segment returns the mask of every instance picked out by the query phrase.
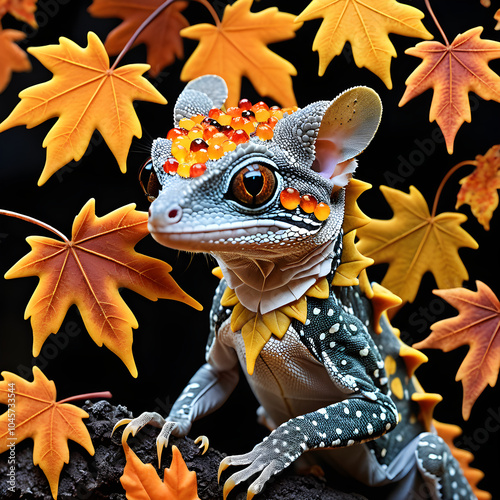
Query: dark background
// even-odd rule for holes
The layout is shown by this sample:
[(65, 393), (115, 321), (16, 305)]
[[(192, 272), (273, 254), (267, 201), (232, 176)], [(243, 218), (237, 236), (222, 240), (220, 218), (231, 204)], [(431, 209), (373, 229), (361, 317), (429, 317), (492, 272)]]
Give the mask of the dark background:
[[(36, 363), (57, 385), (59, 399), (90, 391), (111, 390), (114, 404), (124, 404), (136, 414), (157, 408), (164, 415), (194, 372), (203, 362), (211, 297), (218, 280), (209, 273), (215, 264), (204, 256), (181, 253), (161, 247), (148, 236), (136, 247), (138, 251), (164, 259), (174, 267), (172, 274), (183, 288), (206, 306), (201, 314), (181, 303), (162, 300), (154, 303), (125, 289), (121, 292), (140, 323), (134, 334), (134, 353), (140, 377), (134, 380), (120, 360), (107, 349), (97, 347), (86, 333), (76, 307), (70, 308), (59, 334), (49, 336), (39, 357), (32, 358), (32, 331), (28, 321), (23, 320), (24, 309), (37, 283), (37, 278), (0, 281), (0, 369), (15, 372), (30, 380), (31, 366)], [(407, 192), (415, 184), (431, 205), (438, 185), (448, 170), (462, 160), (472, 160), (499, 142), (500, 103), (484, 101), (471, 93), (472, 123), (463, 125), (456, 136), (454, 155), (448, 155), (444, 143), (435, 140), (439, 135), (437, 124), (427, 121), (432, 94), (428, 92), (399, 109), (398, 104), (405, 89), (404, 82), (421, 60), (404, 54), (404, 50), (420, 40), (390, 35), (399, 55), (392, 63), (393, 90), (388, 90), (377, 76), (355, 66), (349, 45), (332, 61), (323, 77), (317, 77), (318, 57), (310, 48), (321, 20), (308, 21), (292, 40), (270, 46), (299, 69), (293, 83), (299, 107), (319, 99), (330, 99), (353, 85), (369, 85), (380, 94), (384, 107), (383, 122), (371, 146), (361, 155), (357, 176), (375, 187), (361, 197), (360, 206), (372, 218), (391, 218), (391, 211), (377, 187), (381, 183)], [(165, 135), (172, 125), (172, 107), (184, 84), (178, 80), (183, 62), (177, 62), (152, 81), (169, 102), (166, 107), (138, 101), (136, 109), (143, 126), (143, 139), (134, 140), (128, 159), (128, 172), (121, 175), (115, 160), (97, 131), (83, 159), (60, 170), (42, 188), (36, 185), (46, 157), (41, 144), (55, 119), (30, 130), (20, 126), (0, 134), (0, 207), (34, 216), (70, 235), (73, 218), (89, 198), (95, 198), (97, 215), (103, 215), (127, 203), (135, 202), (141, 211), (149, 208), (136, 179), (139, 166), (147, 159), (152, 138)], [(487, 473), (481, 486), (500, 499), (500, 490), (495, 475), (499, 469), (500, 401), (498, 388), (487, 388), (477, 402), (467, 423), (461, 417), (462, 387), (453, 378), (467, 350), (466, 346), (451, 353), (427, 351), (431, 361), (416, 372), (427, 392), (441, 392), (445, 400), (436, 407), (435, 416), (439, 420), (458, 424), (465, 431), (459, 443), (478, 457), (474, 463)], [(22, 48), (57, 43), (59, 36), (65, 36), (85, 47), (88, 30), (96, 32), (102, 40), (119, 21), (92, 18), (86, 11), (90, 1), (39, 0), (37, 18), (40, 27), (38, 32), (6, 15), (1, 25), (25, 31), (28, 36)], [(214, 447), (229, 453), (245, 453), (267, 433), (255, 423), (256, 402), (243, 379), (232, 397), (220, 411), (195, 424), (191, 435), (208, 434)], [(463, 286), (475, 290), (475, 280), (484, 281), (499, 296), (498, 245), (499, 215), (494, 215), (487, 233), (464, 206), (459, 210), (470, 218), (463, 226), (479, 243), (479, 250), (465, 249), (459, 251), (471, 278)], [(456, 311), (432, 294), (434, 277), (425, 275), (415, 303), (405, 306), (393, 321), (409, 345), (426, 337), (433, 322), (454, 315)], [(450, 41), (460, 33), (478, 25), (485, 26), (483, 38), (500, 40), (493, 17), (497, 4), (486, 10), (477, 0), (433, 1), (434, 10)], [(16, 219), (0, 218), (0, 276), (30, 250), (23, 238), (32, 234), (50, 235), (41, 229)], [(9, 87), (0, 96), (0, 120), (4, 119), (19, 101), (17, 95), (23, 88), (49, 80), (52, 74), (31, 57), (33, 72), (15, 74)], [(447, 182), (437, 212), (454, 211), (459, 180), (473, 170), (467, 166)], [(308, 2), (261, 1), (254, 10), (276, 5), (282, 10), (298, 14)], [(203, 6), (194, 1), (184, 13), (191, 23), (212, 21)], [(146, 61), (143, 45), (129, 52), (122, 64)], [(261, 99), (245, 79), (242, 94), (254, 102)], [(440, 41), (440, 34), (427, 14), (423, 24)], [(371, 269), (370, 278), (381, 282), (385, 269), (381, 266)], [(406, 2), (426, 12), (423, 0)], [(197, 44), (185, 39), (187, 57)], [(500, 73), (500, 61), (493, 61), (489, 67)], [(220, 14), (225, 3), (218, 1), (214, 5)]]

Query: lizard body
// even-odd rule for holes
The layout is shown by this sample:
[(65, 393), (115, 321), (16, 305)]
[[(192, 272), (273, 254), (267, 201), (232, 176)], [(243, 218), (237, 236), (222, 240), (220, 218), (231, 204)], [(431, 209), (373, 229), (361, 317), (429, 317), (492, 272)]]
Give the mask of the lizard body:
[[(162, 167), (171, 156), (172, 141), (158, 138), (152, 146), (152, 163), (162, 189), (150, 209), (149, 227), (154, 238), (162, 244), (176, 249), (210, 253), (217, 259), (224, 277), (217, 290), (211, 312), (211, 330), (207, 345), (206, 364), (199, 369), (179, 397), (167, 418), (147, 411), (127, 425), (133, 434), (148, 423), (161, 427), (158, 448), (165, 446), (170, 435), (183, 436), (189, 432), (192, 422), (222, 406), (238, 382), (241, 364), (252, 389), (261, 405), (260, 417), (273, 432), (247, 454), (224, 458), (220, 471), (230, 466), (244, 466), (225, 481), (224, 498), (234, 486), (256, 475), (248, 490), (248, 499), (261, 492), (269, 478), (286, 468), (307, 451), (320, 452), (321, 460), (380, 492), (386, 499), (467, 499), (476, 498), (446, 444), (417, 417), (418, 405), (411, 397), (421, 390), (399, 355), (402, 347), (386, 318), (375, 319), (366, 286), (337, 286), (334, 279), (341, 263), (346, 187), (356, 167), (356, 156), (368, 145), (377, 129), (381, 113), (380, 98), (371, 90), (360, 86), (343, 93), (333, 101), (319, 101), (284, 117), (276, 124), (272, 140), (264, 141), (255, 136), (215, 161), (208, 161), (203, 175), (188, 177), (166, 173)], [(224, 103), (227, 90), (221, 78), (210, 76), (191, 81), (178, 99), (173, 113), (176, 127), (183, 118), (204, 114)], [(312, 198), (328, 212), (312, 212), (306, 204), (287, 208), (280, 195), (287, 191), (307, 202)]]

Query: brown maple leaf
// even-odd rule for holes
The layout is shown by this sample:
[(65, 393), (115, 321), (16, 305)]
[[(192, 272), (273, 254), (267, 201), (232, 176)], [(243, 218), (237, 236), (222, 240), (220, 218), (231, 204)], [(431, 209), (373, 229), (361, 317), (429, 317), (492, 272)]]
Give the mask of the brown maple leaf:
[(462, 186), (457, 196), (457, 200), (456, 209), (465, 204), (469, 204), (473, 214), (483, 226), (486, 231), (490, 229), (489, 223), (493, 214), (497, 207), (499, 201), (497, 189), (500, 189), (500, 145), (495, 145), (487, 151), (485, 155), (477, 155), (475, 162), (469, 162), (476, 165), (474, 172), (459, 181)]
[(179, 500), (198, 500), (196, 473), (193, 471), (189, 471), (185, 463), (179, 450), (176, 446), (172, 446), (172, 462), (170, 468), (165, 468), (163, 483), (152, 464), (145, 464), (141, 461), (130, 447), (122, 440), (126, 458), (126, 464), (123, 474), (120, 479), (121, 483), (127, 494), (127, 498), (137, 500), (141, 499), (156, 500), (172, 499)]
[(422, 58), (423, 62), (409, 77), (406, 81), (407, 88), (399, 104), (401, 106), (428, 89), (433, 88), (434, 92), (430, 110), (430, 122), (436, 120), (445, 137), (448, 153), (453, 154), (453, 145), (456, 134), (463, 123), (471, 121), (471, 113), (468, 96), (468, 92), (474, 92), (485, 100), (492, 99), (500, 103), (500, 77), (488, 67), (489, 61), (500, 57), (500, 42), (481, 39), (482, 27), (475, 27), (462, 34), (458, 35), (452, 43), (426, 42), (418, 43), (415, 47), (405, 50), (407, 54)]
[[(149, 72), (153, 77), (157, 77), (163, 68), (173, 63), (176, 58), (182, 59), (184, 55), (182, 39), (179, 34), (180, 30), (190, 25), (181, 13), (189, 3), (178, 1), (169, 6), (140, 33), (133, 45), (145, 44), (147, 48), (147, 61), (151, 68)], [(104, 18), (114, 17), (124, 20), (121, 24), (110, 32), (105, 41), (105, 47), (110, 55), (117, 55), (140, 26), (163, 2), (163, 0), (144, 0), (140, 2), (129, 0), (94, 0), (88, 9), (89, 13), (95, 17)]]
[(468, 273), (458, 254), (458, 249), (462, 247), (477, 248), (477, 243), (460, 225), (468, 219), (464, 214), (447, 212), (436, 215), (430, 213), (424, 197), (414, 186), (410, 186), (410, 194), (384, 186), (379, 187), (395, 214), (390, 220), (372, 219), (370, 223), (358, 229), (357, 234), (359, 238), (358, 249), (364, 256), (374, 259), (375, 263), (389, 263), (389, 267), (381, 284), (397, 295), (404, 301), (412, 302), (415, 298), (425, 271), (432, 272), (439, 288), (448, 288), (461, 285), (464, 280), (468, 279)]
[(38, 28), (35, 18), (35, 13), (37, 8), (36, 4), (38, 0), (0, 0), (0, 18), (7, 13), (9, 13), (17, 19), (21, 21), (25, 22), (29, 24), (34, 28)]
[(115, 157), (122, 172), (126, 172), (126, 160), (133, 136), (142, 137), (141, 125), (133, 107), (133, 101), (139, 99), (163, 104), (167, 102), (149, 81), (141, 76), (150, 66), (142, 64), (132, 64), (113, 69), (109, 65), (109, 58), (102, 43), (91, 31), (88, 35), (88, 47), (82, 48), (67, 38), (61, 37), (58, 44), (28, 49), (42, 64), (55, 74), (51, 80), (23, 90), (19, 95), (21, 100), (12, 112), (0, 125), (0, 132), (15, 126), (24, 125), (31, 128), (53, 117), (60, 117), (44, 139), (43, 146), (47, 148), (46, 164), (38, 183), (42, 184), (56, 171), (72, 160), (78, 161), (84, 154), (94, 131), (99, 130)]
[(126, 287), (152, 300), (163, 298), (181, 301), (201, 310), (201, 305), (182, 291), (170, 275), (171, 267), (164, 262), (135, 252), (134, 245), (148, 234), (146, 212), (135, 211), (133, 204), (122, 207), (102, 217), (95, 216), (94, 200), (89, 200), (74, 221), (71, 241), (59, 241), (51, 238), (35, 236), (26, 239), (33, 250), (15, 264), (5, 275), (6, 279), (33, 276), (38, 276), (40, 281), (26, 308), (25, 319), (31, 317), (34, 338), (33, 349), (34, 356), (38, 355), (45, 340), (52, 333), (58, 332), (68, 309), (72, 304), (76, 304), (80, 311), (87, 330), (98, 346), (104, 345), (121, 358), (133, 376), (137, 377), (137, 370), (132, 352), (132, 328), (138, 328), (137, 320), (119, 293), (119, 287)]
[(297, 17), (297, 21), (305, 21), (322, 17), (324, 18), (313, 43), (313, 50), (318, 52), (320, 60), (319, 67), (319, 76), (323, 75), (332, 59), (341, 53), (346, 42), (350, 42), (355, 63), (359, 67), (365, 67), (381, 78), (388, 88), (392, 88), (390, 66), (392, 58), (397, 56), (396, 51), (389, 38), (389, 33), (426, 39), (431, 39), (432, 35), (427, 31), (421, 21), (424, 16), (422, 12), (414, 7), (391, 0), (372, 0), (368, 2), (357, 0), (341, 0), (333, 2), (329, 0), (312, 0), (302, 13)]
[(89, 433), (82, 420), (89, 416), (85, 411), (78, 407), (64, 402), (56, 402), (56, 388), (54, 382), (47, 379), (40, 369), (34, 365), (33, 370), (34, 382), (29, 382), (15, 374), (5, 371), (0, 374), (5, 379), (0, 382), (0, 403), (9, 405), (7, 411), (0, 416), (0, 454), (27, 438), (33, 438), (33, 462), (42, 469), (48, 480), (53, 498), (57, 498), (58, 486), (60, 473), (64, 464), (69, 462), (68, 440), (73, 440), (82, 446), (93, 456), (94, 450)]
[(457, 288), (445, 290), (434, 290), (435, 294), (441, 297), (459, 311), (458, 316), (439, 321), (433, 324), (431, 328), (432, 332), (426, 339), (413, 346), (418, 349), (434, 348), (447, 352), (467, 344), (470, 348), (456, 375), (456, 381), (462, 381), (464, 392), (462, 409), (463, 419), (468, 420), (473, 405), (488, 384), (493, 387), (496, 383), (500, 367), (500, 303), (495, 295), (489, 287), (480, 281), (476, 281), (477, 293), (463, 288)]
[(257, 13), (249, 12), (253, 0), (237, 0), (233, 5), (226, 5), (222, 21), (216, 26), (209, 24), (199, 24), (181, 30), (181, 36), (201, 41), (185, 64), (181, 74), (181, 80), (188, 81), (208, 73), (221, 76), (228, 84), (229, 94), (227, 102), (228, 107), (236, 105), (240, 97), (242, 76), (247, 76), (259, 94), (268, 96), (285, 106), (295, 106), (296, 101), (292, 86), (291, 76), (296, 74), (296, 69), (292, 64), (269, 49), (266, 44), (287, 40), (294, 37), (294, 32), (301, 27), (301, 23), (294, 23), (295, 15), (281, 12), (274, 6)]
[(12, 72), (21, 72), (31, 70), (31, 64), (25, 51), (18, 46), (15, 42), (22, 40), (27, 36), (20, 31), (0, 28), (0, 93), (4, 91), (10, 81)]

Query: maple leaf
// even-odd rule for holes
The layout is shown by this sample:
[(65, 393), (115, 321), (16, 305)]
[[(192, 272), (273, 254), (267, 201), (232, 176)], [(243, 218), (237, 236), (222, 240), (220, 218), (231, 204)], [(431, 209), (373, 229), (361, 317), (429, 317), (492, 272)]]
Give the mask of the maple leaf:
[(69, 452), (67, 440), (71, 439), (81, 445), (93, 456), (94, 450), (89, 433), (82, 420), (89, 416), (85, 411), (74, 405), (62, 402), (56, 402), (56, 388), (54, 382), (47, 379), (40, 369), (34, 365), (33, 370), (34, 382), (29, 382), (15, 374), (5, 371), (1, 373), (4, 380), (0, 382), (0, 403), (7, 404), (12, 404), (7, 411), (0, 416), (0, 453), (7, 451), (13, 443), (15, 445), (27, 438), (33, 438), (33, 462), (41, 468), (46, 476), (54, 499), (57, 497), (58, 486), (60, 473), (64, 463), (69, 463)]
[(17, 19), (21, 21), (25, 22), (29, 24), (34, 28), (38, 28), (35, 18), (35, 13), (37, 6), (36, 7), (37, 0), (0, 0), (0, 18), (7, 13), (9, 13)]
[(165, 499), (186, 500), (198, 500), (196, 473), (188, 470), (179, 450), (176, 446), (172, 446), (172, 462), (170, 468), (165, 468), (163, 483), (160, 479), (153, 465), (143, 463), (129, 446), (122, 440), (126, 458), (126, 465), (123, 474), (120, 479), (122, 485), (126, 492), (127, 499), (132, 500), (161, 500)]
[(461, 285), (464, 280), (468, 279), (468, 273), (458, 254), (458, 249), (462, 247), (477, 248), (477, 243), (460, 225), (468, 219), (464, 214), (446, 212), (436, 215), (431, 215), (424, 197), (414, 186), (410, 186), (410, 194), (381, 185), (381, 191), (395, 214), (388, 220), (373, 219), (369, 224), (357, 230), (359, 251), (367, 257), (374, 259), (375, 263), (389, 263), (389, 268), (381, 284), (406, 301), (411, 302), (415, 299), (423, 274), (428, 271), (432, 272), (439, 288), (448, 288)]
[(452, 43), (444, 45), (439, 42), (420, 42), (415, 47), (405, 50), (406, 54), (422, 58), (423, 61), (409, 77), (406, 81), (407, 88), (399, 104), (401, 106), (428, 89), (433, 88), (434, 92), (430, 109), (429, 120), (437, 122), (445, 137), (448, 153), (452, 155), (455, 136), (463, 123), (471, 121), (471, 113), (468, 96), (470, 90), (486, 100), (492, 99), (500, 103), (500, 77), (488, 67), (488, 62), (500, 57), (500, 42), (481, 39), (482, 27), (475, 27), (462, 34), (458, 35)]
[(281, 12), (274, 6), (257, 13), (249, 12), (253, 0), (238, 0), (233, 4), (225, 7), (222, 21), (216, 26), (209, 24), (199, 24), (181, 30), (182, 37), (201, 41), (185, 64), (181, 74), (181, 80), (188, 81), (208, 73), (221, 76), (228, 85), (229, 92), (227, 106), (235, 106), (240, 98), (242, 76), (247, 77), (261, 95), (266, 95), (285, 106), (297, 105), (293, 90), (291, 76), (296, 74), (296, 69), (292, 64), (269, 49), (266, 44), (292, 39), (296, 30), (300, 28), (301, 23), (294, 23), (294, 15)]
[(31, 66), (26, 52), (19, 47), (15, 42), (22, 40), (27, 36), (20, 31), (0, 28), (0, 94), (5, 89), (10, 81), (12, 71), (21, 72), (31, 70)]
[(488, 384), (493, 387), (496, 383), (500, 366), (500, 303), (495, 295), (489, 287), (480, 281), (476, 281), (477, 293), (463, 288), (456, 288), (445, 290), (436, 290), (432, 292), (445, 300), (460, 312), (457, 316), (439, 321), (431, 326), (432, 333), (425, 339), (413, 346), (418, 349), (435, 348), (446, 352), (467, 344), (470, 348), (456, 375), (456, 381), (462, 381), (464, 393), (462, 409), (463, 419), (468, 420), (473, 405), (479, 396)]
[(0, 132), (15, 126), (23, 124), (31, 128), (53, 117), (60, 117), (44, 139), (43, 146), (47, 148), (47, 157), (44, 169), (38, 183), (43, 184), (56, 171), (72, 160), (78, 161), (84, 154), (94, 131), (99, 130), (115, 157), (122, 172), (126, 172), (126, 159), (133, 136), (141, 137), (142, 129), (132, 104), (133, 100), (139, 99), (163, 104), (167, 102), (149, 81), (141, 76), (150, 66), (142, 64), (133, 64), (111, 69), (109, 65), (109, 58), (102, 43), (94, 33), (88, 32), (88, 47), (82, 48), (67, 38), (61, 37), (58, 44), (28, 49), (42, 64), (55, 74), (50, 81), (27, 88), (19, 94), (21, 100), (12, 112), (0, 125)]
[(497, 191), (500, 187), (500, 145), (495, 145), (486, 152), (485, 156), (477, 155), (474, 164), (477, 166), (474, 172), (459, 181), (462, 186), (457, 196), (457, 200), (456, 209), (465, 203), (470, 205), (473, 214), (483, 226), (485, 230), (489, 230), (489, 223), (493, 214), (497, 207), (499, 201)]
[(15, 264), (5, 275), (6, 279), (33, 276), (38, 276), (40, 281), (26, 308), (25, 319), (31, 318), (34, 339), (33, 354), (38, 355), (45, 340), (52, 333), (58, 332), (68, 309), (72, 304), (76, 304), (80, 311), (87, 330), (96, 344), (106, 346), (120, 357), (135, 378), (137, 373), (132, 351), (132, 328), (138, 328), (137, 320), (119, 293), (118, 287), (126, 287), (152, 300), (163, 298), (181, 301), (201, 310), (198, 303), (181, 290), (170, 274), (171, 267), (164, 262), (133, 251), (135, 244), (148, 234), (146, 212), (134, 211), (135, 204), (122, 207), (100, 218), (95, 215), (95, 203), (91, 198), (74, 220), (71, 241), (59, 241), (51, 238), (37, 236), (26, 238), (33, 250)]
[[(176, 2), (168, 7), (141, 32), (133, 45), (145, 44), (147, 48), (147, 61), (151, 67), (149, 74), (156, 78), (164, 67), (172, 64), (176, 57), (182, 59), (184, 55), (182, 39), (179, 34), (180, 29), (187, 27), (189, 23), (181, 13), (187, 6), (188, 2)], [(110, 55), (117, 55), (140, 26), (163, 2), (163, 0), (146, 0), (139, 2), (131, 0), (93, 0), (92, 4), (88, 9), (89, 13), (95, 17), (103, 18), (114, 17), (119, 18), (124, 21), (109, 33), (105, 41), (105, 48)]]
[(422, 12), (414, 7), (391, 0), (312, 0), (302, 13), (297, 17), (297, 21), (305, 21), (318, 18), (324, 18), (313, 43), (313, 50), (319, 53), (319, 76), (323, 75), (332, 59), (341, 53), (346, 42), (350, 42), (355, 63), (359, 67), (365, 67), (377, 75), (390, 90), (392, 86), (390, 71), (391, 58), (398, 55), (387, 34), (393, 33), (405, 36), (427, 39), (433, 39), (420, 20), (425, 16)]

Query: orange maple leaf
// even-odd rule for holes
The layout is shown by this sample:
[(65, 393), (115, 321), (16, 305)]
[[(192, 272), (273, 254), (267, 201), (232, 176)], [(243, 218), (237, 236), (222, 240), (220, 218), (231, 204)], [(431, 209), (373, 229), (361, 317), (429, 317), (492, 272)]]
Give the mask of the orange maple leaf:
[(21, 21), (25, 22), (29, 24), (34, 28), (38, 28), (35, 18), (35, 12), (37, 8), (36, 4), (38, 0), (0, 0), (0, 18), (7, 13), (9, 13), (17, 19)]
[(439, 288), (448, 288), (461, 285), (464, 280), (468, 279), (468, 273), (458, 254), (458, 249), (462, 247), (477, 248), (477, 243), (460, 225), (468, 219), (464, 214), (446, 212), (437, 215), (431, 214), (423, 196), (414, 186), (410, 186), (410, 194), (381, 185), (381, 190), (395, 215), (389, 220), (372, 219), (370, 223), (358, 229), (357, 234), (360, 240), (357, 245), (360, 252), (365, 256), (374, 259), (375, 263), (389, 263), (389, 268), (381, 284), (406, 301), (412, 302), (415, 298), (422, 278), (426, 271), (432, 272)]
[(19, 41), (24, 39), (26, 35), (20, 31), (0, 28), (0, 94), (5, 89), (10, 81), (12, 71), (21, 72), (31, 70), (31, 64), (25, 51), (20, 48), (15, 42)]
[(322, 76), (333, 58), (341, 53), (346, 42), (350, 42), (355, 63), (359, 67), (365, 67), (377, 75), (390, 90), (392, 86), (390, 71), (391, 58), (398, 55), (387, 34), (393, 33), (405, 36), (427, 39), (431, 39), (432, 35), (428, 32), (420, 20), (424, 17), (423, 13), (414, 7), (391, 0), (340, 0), (333, 2), (329, 0), (313, 0), (297, 18), (297, 21), (305, 21), (322, 17), (324, 18), (313, 43), (313, 50), (319, 53), (319, 75)]
[(120, 479), (122, 485), (126, 492), (127, 500), (161, 500), (165, 499), (186, 500), (198, 500), (196, 473), (193, 471), (189, 471), (182, 457), (180, 452), (176, 446), (172, 446), (172, 460), (171, 467), (165, 469), (163, 483), (152, 464), (144, 464), (123, 440), (122, 441), (126, 458), (126, 465), (123, 474)]
[[(147, 61), (151, 67), (149, 74), (156, 78), (164, 67), (173, 63), (176, 57), (182, 59), (184, 55), (182, 39), (179, 34), (180, 29), (187, 27), (189, 23), (181, 13), (187, 6), (188, 2), (176, 2), (168, 7), (143, 30), (135, 41), (133, 45), (145, 44), (147, 48)], [(89, 13), (95, 17), (103, 18), (114, 17), (122, 19), (122, 23), (108, 34), (105, 43), (105, 48), (111, 56), (119, 53), (142, 23), (162, 4), (164, 0), (145, 0), (138, 2), (131, 0), (94, 0), (88, 9)]]
[(462, 381), (464, 393), (462, 409), (463, 419), (468, 420), (473, 405), (479, 396), (488, 384), (493, 387), (496, 383), (500, 366), (500, 302), (490, 288), (480, 281), (476, 281), (477, 293), (463, 288), (457, 288), (446, 290), (434, 290), (433, 292), (445, 300), (459, 311), (458, 316), (439, 321), (433, 324), (431, 328), (432, 332), (426, 339), (413, 346), (418, 349), (435, 348), (447, 352), (467, 344), (470, 348), (456, 375), (456, 381)]
[(452, 44), (435, 42), (420, 42), (415, 47), (405, 50), (407, 54), (422, 58), (423, 62), (409, 77), (406, 81), (407, 88), (399, 104), (401, 106), (428, 89), (433, 88), (434, 93), (430, 109), (430, 121), (436, 121), (443, 132), (449, 154), (453, 154), (453, 145), (456, 134), (463, 123), (471, 121), (471, 112), (468, 97), (468, 92), (473, 91), (485, 100), (492, 99), (500, 103), (500, 77), (488, 67), (488, 62), (500, 57), (500, 42), (481, 39), (482, 27), (475, 27), (456, 37)]
[(89, 416), (85, 411), (74, 405), (62, 402), (56, 402), (56, 388), (54, 382), (47, 379), (40, 369), (34, 365), (33, 370), (34, 382), (29, 382), (15, 374), (5, 371), (1, 373), (4, 380), (0, 382), (0, 403), (8, 405), (7, 411), (0, 416), (0, 454), (6, 451), (27, 438), (32, 438), (34, 443), (33, 448), (33, 463), (40, 466), (48, 480), (53, 498), (57, 497), (59, 478), (63, 465), (69, 461), (68, 439), (73, 440), (82, 446), (93, 456), (94, 448), (89, 433), (82, 420)]
[(201, 24), (182, 29), (181, 35), (187, 38), (199, 40), (199, 44), (184, 66), (181, 75), (181, 80), (188, 81), (208, 73), (221, 76), (228, 84), (229, 94), (227, 102), (228, 106), (235, 106), (240, 98), (242, 76), (247, 77), (261, 95), (266, 95), (285, 106), (297, 105), (292, 86), (291, 76), (296, 74), (296, 69), (292, 64), (269, 49), (266, 44), (290, 39), (294, 37), (294, 33), (302, 23), (294, 23), (295, 15), (281, 12), (274, 6), (257, 13), (249, 12), (253, 0), (238, 0), (232, 5), (226, 5), (221, 23), (216, 26), (209, 24)]
[(38, 183), (42, 184), (56, 171), (72, 160), (79, 160), (85, 152), (95, 129), (99, 130), (115, 157), (122, 172), (126, 172), (126, 160), (133, 136), (141, 137), (142, 131), (140, 123), (133, 107), (133, 100), (139, 99), (163, 104), (167, 102), (149, 81), (141, 76), (150, 66), (142, 64), (133, 64), (111, 69), (109, 65), (109, 58), (102, 43), (91, 31), (88, 35), (88, 47), (82, 48), (67, 38), (61, 37), (59, 45), (50, 45), (27, 50), (55, 75), (50, 81), (27, 88), (19, 94), (21, 100), (12, 112), (0, 125), (0, 132), (12, 127), (23, 124), (31, 128), (53, 117), (60, 117), (44, 139), (43, 146), (47, 148), (47, 158), (44, 169)]
[(119, 293), (119, 287), (126, 287), (152, 300), (163, 298), (181, 301), (201, 310), (200, 304), (182, 291), (169, 273), (172, 269), (166, 262), (134, 252), (134, 245), (148, 234), (146, 212), (134, 211), (135, 204), (122, 207), (100, 218), (95, 215), (94, 199), (88, 201), (73, 222), (72, 240), (60, 241), (51, 238), (36, 236), (26, 238), (33, 250), (15, 264), (5, 275), (6, 279), (33, 276), (38, 276), (40, 281), (25, 310), (25, 319), (31, 318), (34, 339), (33, 354), (38, 355), (45, 340), (52, 333), (58, 332), (68, 309), (72, 304), (76, 304), (80, 311), (87, 330), (94, 341), (100, 346), (104, 344), (123, 361), (133, 376), (137, 377), (137, 370), (132, 352), (132, 328), (138, 328), (137, 320)]
[(497, 207), (499, 200), (497, 190), (500, 189), (500, 145), (495, 145), (486, 152), (485, 156), (477, 155), (475, 162), (469, 162), (476, 165), (475, 171), (459, 181), (462, 186), (457, 196), (457, 200), (456, 209), (465, 204), (469, 204), (473, 214), (487, 231), (490, 228), (489, 223), (493, 214)]

